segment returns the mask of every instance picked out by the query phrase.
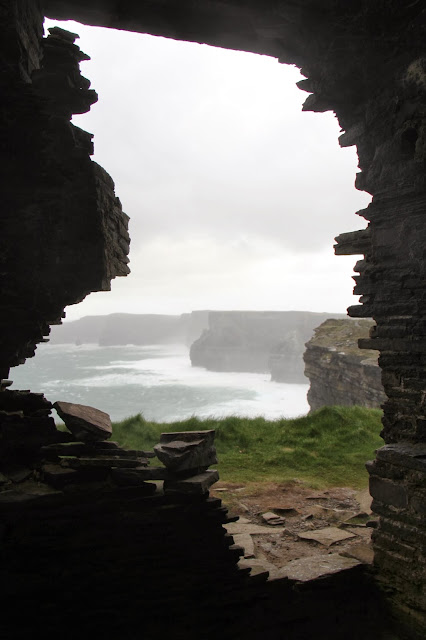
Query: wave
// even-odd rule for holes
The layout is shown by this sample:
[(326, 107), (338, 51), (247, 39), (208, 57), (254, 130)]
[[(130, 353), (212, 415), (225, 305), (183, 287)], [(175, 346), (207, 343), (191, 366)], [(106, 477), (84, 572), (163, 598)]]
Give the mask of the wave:
[(111, 415), (114, 421), (142, 412), (148, 420), (167, 421), (190, 418), (193, 414), (202, 417), (215, 416), (238, 415), (251, 417), (260, 416), (271, 419), (283, 417), (295, 417), (306, 413), (309, 409), (306, 397), (309, 384), (287, 384), (271, 382), (268, 374), (232, 372), (213, 372), (191, 366), (187, 347), (180, 345), (119, 346), (99, 347), (95, 345), (41, 345), (34, 359), (27, 361), (27, 365), (14, 369), (14, 388), (27, 388), (45, 393), (50, 401), (62, 400), (95, 406)]

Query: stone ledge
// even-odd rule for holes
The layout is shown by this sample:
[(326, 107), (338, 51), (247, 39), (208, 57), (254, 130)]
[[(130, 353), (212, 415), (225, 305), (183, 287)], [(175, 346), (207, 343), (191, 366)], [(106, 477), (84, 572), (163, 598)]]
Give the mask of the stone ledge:
[(376, 455), (378, 460), (385, 461), (397, 466), (405, 467), (426, 473), (426, 444), (422, 443), (417, 444), (405, 442), (402, 443), (386, 445), (377, 450)]

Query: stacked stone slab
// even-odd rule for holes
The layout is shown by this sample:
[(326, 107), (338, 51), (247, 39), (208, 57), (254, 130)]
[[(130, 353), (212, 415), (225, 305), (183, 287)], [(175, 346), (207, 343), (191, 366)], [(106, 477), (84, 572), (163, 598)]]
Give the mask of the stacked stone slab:
[(380, 84), (381, 91), (369, 100), (369, 107), (358, 119), (354, 118), (340, 139), (341, 146), (357, 145), (361, 171), (357, 178), (357, 187), (374, 195), (367, 209), (357, 212), (368, 221), (367, 229), (342, 235), (336, 238), (336, 255), (363, 254), (363, 259), (357, 261), (354, 293), (361, 295), (361, 305), (350, 307), (347, 312), (354, 317), (372, 317), (375, 321), (369, 337), (358, 341), (361, 348), (378, 350), (383, 384), (387, 399), (383, 406), (384, 411), (382, 435), (386, 443), (394, 444), (390, 463), (387, 446), (377, 452), (377, 460), (369, 466), (373, 509), (382, 516), (373, 537), (376, 553), (376, 563), (383, 577), (392, 585), (394, 611), (412, 629), (426, 629), (426, 526), (422, 501), (426, 477), (426, 468), (420, 464), (413, 465), (424, 453), (426, 414), (425, 394), (426, 372), (426, 334), (425, 257), (426, 229), (423, 218), (426, 201), (425, 165), (426, 147), (426, 59), (414, 51), (410, 59), (402, 54), (387, 71), (389, 82)]
[(426, 533), (425, 529), (426, 511), (426, 445), (404, 442), (386, 445), (377, 451), (377, 460), (366, 465), (370, 474), (370, 490), (373, 497), (372, 510), (380, 516), (380, 526), (374, 533), (375, 551), (375, 559), (381, 570), (381, 579), (392, 577), (392, 590), (390, 594), (393, 606), (404, 611), (409, 627), (422, 627), (426, 605), (426, 577), (425, 573), (426, 553)]
[(0, 308), (0, 378), (7, 378), (10, 366), (15, 366), (34, 354), (37, 343), (44, 341), (50, 330), (48, 325), (61, 323), (65, 306), (81, 301), (90, 291), (109, 290), (111, 278), (129, 273), (127, 255), (129, 247), (128, 219), (114, 193), (114, 184), (106, 172), (89, 158), (93, 152), (92, 135), (69, 123), (73, 113), (85, 113), (97, 99), (96, 92), (90, 89), (90, 82), (79, 73), (79, 62), (89, 59), (74, 43), (77, 36), (58, 28), (53, 28), (48, 38), (42, 39), (42, 16), (38, 2), (5, 2), (2, 11), (2, 42), (5, 48), (4, 63), (0, 77), (0, 88), (3, 95), (0, 160), (3, 168), (2, 215), (2, 231), (0, 235), (0, 285), (2, 294)]

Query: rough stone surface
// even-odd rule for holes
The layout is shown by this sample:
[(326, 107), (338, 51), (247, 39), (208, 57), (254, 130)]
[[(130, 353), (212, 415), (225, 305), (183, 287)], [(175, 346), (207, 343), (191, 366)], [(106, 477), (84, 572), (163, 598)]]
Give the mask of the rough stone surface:
[(415, 620), (426, 619), (426, 450), (426, 444), (401, 443), (386, 445), (377, 451), (377, 459), (367, 465), (370, 476), (370, 491), (373, 497), (372, 511), (380, 516), (378, 525), (373, 531), (372, 537), (375, 555), (375, 564), (380, 570), (381, 578), (391, 583), (393, 587), (391, 594), (393, 606), (399, 609), (402, 603), (405, 615), (410, 616), (409, 612), (412, 608), (416, 611)]
[(342, 530), (336, 527), (326, 527), (321, 529), (299, 533), (298, 536), (303, 539), (312, 540), (321, 544), (328, 547), (338, 542), (355, 537), (354, 534)]
[(233, 536), (235, 543), (240, 546), (244, 549), (244, 558), (253, 558), (255, 554), (254, 551), (254, 543), (253, 539), (250, 534), (244, 533), (246, 534), (236, 534)]
[(111, 277), (127, 274), (128, 219), (115, 195), (113, 182), (106, 172), (89, 158), (93, 151), (92, 136), (70, 123), (72, 113), (84, 113), (97, 98), (96, 93), (89, 88), (90, 82), (80, 74), (79, 63), (87, 58), (64, 30), (55, 30), (43, 40), (41, 3), (21, 0), (16, 2), (6, 1), (2, 6), (3, 69), (0, 75), (0, 90), (4, 97), (0, 127), (3, 143), (0, 152), (0, 163), (4, 167), (2, 232), (0, 238), (0, 286), (2, 292), (0, 322), (0, 378), (6, 378), (10, 367), (18, 365), (34, 354), (36, 344), (44, 340), (51, 324), (60, 324), (65, 306), (81, 301), (90, 291), (109, 290)]
[(285, 530), (281, 527), (275, 527), (271, 530), (271, 527), (263, 526), (251, 523), (249, 524), (243, 524), (239, 522), (232, 522), (226, 526), (228, 533), (233, 534), (268, 535), (270, 535), (272, 530), (274, 533), (281, 533)]
[(201, 495), (206, 494), (211, 486), (220, 479), (217, 470), (208, 470), (203, 473), (192, 476), (188, 478), (167, 478), (164, 482), (164, 491), (167, 495), (169, 493), (192, 494)]
[(68, 428), (78, 440), (90, 441), (108, 440), (112, 434), (112, 427), (111, 420), (108, 414), (92, 407), (71, 403), (58, 401), (53, 405), (59, 415), (63, 420)]
[(279, 525), (283, 525), (285, 523), (285, 519), (275, 513), (271, 512), (267, 512), (262, 514), (262, 519), (269, 525), (275, 526)]
[(364, 564), (373, 564), (374, 560), (374, 552), (371, 545), (364, 543), (360, 543), (360, 544), (352, 546), (349, 551), (343, 552), (342, 555), (348, 557), (353, 558)]
[(316, 328), (313, 337), (306, 343), (306, 350), (303, 357), (305, 362), (305, 375), (309, 378), (310, 386), (308, 393), (308, 401), (312, 411), (324, 406), (337, 405), (349, 406), (356, 405), (374, 408), (379, 408), (386, 398), (381, 381), (381, 371), (378, 365), (377, 353), (373, 351), (367, 352), (358, 348), (358, 340), (369, 335), (373, 322), (365, 319), (356, 320), (346, 319), (329, 319)]
[(205, 470), (209, 465), (217, 463), (216, 450), (214, 446), (214, 430), (206, 430), (208, 431), (171, 432), (161, 434), (160, 443), (153, 448), (157, 456), (170, 471), (177, 474), (189, 472), (196, 470)]
[(293, 580), (300, 582), (306, 582), (317, 579), (337, 573), (350, 570), (360, 565), (359, 561), (352, 558), (346, 558), (338, 554), (328, 554), (330, 555), (318, 556), (311, 558), (304, 558), (290, 562), (281, 570), (282, 574)]

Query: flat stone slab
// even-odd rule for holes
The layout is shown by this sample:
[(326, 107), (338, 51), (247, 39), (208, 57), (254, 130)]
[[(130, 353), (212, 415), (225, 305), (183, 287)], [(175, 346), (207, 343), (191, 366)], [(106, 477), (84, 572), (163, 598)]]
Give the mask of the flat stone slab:
[(329, 522), (343, 522), (359, 513), (358, 511), (349, 509), (338, 509), (321, 505), (313, 504), (310, 508), (310, 512), (314, 515), (318, 517), (326, 519)]
[(55, 402), (53, 406), (69, 430), (78, 440), (87, 441), (93, 441), (106, 440), (110, 438), (112, 434), (112, 426), (110, 417), (108, 414), (90, 406), (64, 402)]
[(136, 486), (147, 480), (163, 480), (169, 478), (169, 472), (163, 467), (156, 468), (154, 467), (144, 467), (129, 468), (124, 468), (112, 467), (111, 471), (114, 481), (123, 486), (130, 485)]
[(44, 475), (45, 481), (51, 485), (56, 488), (61, 488), (66, 485), (73, 482), (78, 481), (79, 477), (78, 471), (70, 468), (64, 468), (58, 465), (52, 464), (47, 464), (42, 467), (42, 471)]
[(364, 564), (373, 564), (374, 558), (374, 552), (371, 544), (361, 543), (356, 545), (351, 546), (351, 548), (346, 551), (342, 553), (342, 556), (353, 558)]
[(254, 558), (250, 559), (243, 558), (237, 563), (240, 568), (251, 568), (251, 575), (254, 576), (261, 574), (265, 574), (265, 578), (274, 574), (278, 571), (276, 567), (272, 564), (263, 559)]
[(358, 492), (355, 496), (356, 500), (360, 506), (360, 511), (370, 516), (372, 512), (371, 509), (372, 497), (370, 494), (368, 489)]
[(209, 470), (188, 478), (180, 479), (168, 479), (164, 481), (164, 493), (180, 493), (201, 495), (207, 493), (210, 486), (219, 480), (219, 473), (215, 470)]
[(48, 458), (57, 458), (60, 456), (76, 456), (84, 454), (87, 450), (87, 444), (84, 442), (66, 442), (62, 443), (56, 443), (44, 446), (42, 446), (40, 450), (43, 455)]
[(141, 462), (137, 459), (116, 457), (84, 457), (72, 457), (60, 456), (60, 461), (62, 465), (76, 469), (86, 468), (101, 467), (110, 468), (114, 467), (119, 468), (135, 468), (141, 466)]
[(28, 506), (36, 506), (38, 507), (55, 505), (62, 500), (64, 495), (62, 491), (57, 491), (45, 485), (43, 486), (36, 486), (31, 490), (22, 491), (12, 490), (7, 490), (0, 493), (0, 510), (19, 509)]
[(194, 470), (203, 471), (212, 464), (217, 463), (216, 450), (214, 446), (214, 442), (215, 430), (207, 430), (205, 431), (179, 432), (162, 433), (160, 437), (160, 443), (154, 446), (154, 450), (159, 460), (169, 469), (174, 473)]
[(235, 544), (242, 547), (244, 550), (244, 558), (252, 558), (255, 556), (254, 547), (254, 542), (250, 534), (237, 534), (233, 536)]
[(355, 537), (355, 534), (342, 530), (336, 527), (325, 527), (325, 528), (312, 531), (309, 531), (298, 533), (298, 538), (309, 540), (313, 540), (327, 547), (328, 547), (335, 543)]
[(281, 569), (281, 573), (290, 579), (300, 582), (307, 582), (321, 578), (344, 571), (350, 570), (361, 564), (353, 558), (344, 557), (339, 554), (327, 554), (329, 555), (314, 556), (306, 557), (291, 561)]
[(229, 534), (234, 535), (242, 534), (257, 535), (269, 535), (283, 532), (285, 527), (276, 527), (272, 528), (251, 523), (249, 524), (242, 524), (239, 522), (234, 522), (224, 525), (224, 526)]
[(263, 514), (262, 513), (262, 518), (267, 524), (272, 526), (283, 525), (285, 522), (284, 518), (272, 512), (267, 512)]
[(269, 506), (270, 510), (277, 514), (281, 516), (291, 516), (289, 517), (295, 516), (299, 514), (299, 511), (294, 507), (290, 505), (286, 505), (282, 506)]

